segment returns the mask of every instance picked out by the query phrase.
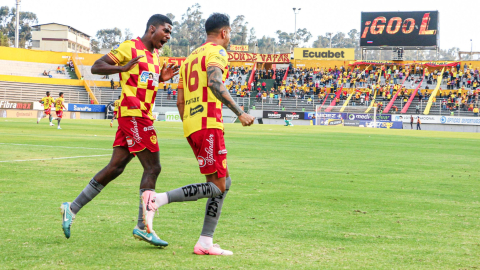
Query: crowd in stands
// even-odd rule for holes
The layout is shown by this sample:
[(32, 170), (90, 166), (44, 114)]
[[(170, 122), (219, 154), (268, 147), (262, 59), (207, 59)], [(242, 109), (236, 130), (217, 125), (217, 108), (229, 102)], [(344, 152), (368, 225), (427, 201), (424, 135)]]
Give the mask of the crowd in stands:
[[(58, 66), (56, 70), (55, 69), (56, 74), (65, 75), (68, 68), (70, 71), (74, 71), (74, 66), (72, 61), (70, 60), (68, 60), (67, 64), (64, 66)], [(52, 72), (50, 71), (44, 70), (44, 73), (43, 71), (42, 76), (46, 76), (50, 78), (54, 77), (50, 74)]]

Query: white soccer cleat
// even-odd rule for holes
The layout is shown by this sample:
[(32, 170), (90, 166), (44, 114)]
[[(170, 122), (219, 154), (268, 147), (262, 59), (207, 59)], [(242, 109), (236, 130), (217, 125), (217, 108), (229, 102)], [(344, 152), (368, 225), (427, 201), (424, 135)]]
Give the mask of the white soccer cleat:
[(60, 130), (63, 128), (59, 127), (56, 129)]
[(55, 125), (51, 122), (50, 121), (50, 126), (54, 126)]
[(202, 243), (198, 242), (197, 243), (194, 248), (194, 253), (198, 255), (219, 255), (226, 256), (233, 255), (233, 252), (228, 250), (221, 249), (219, 245), (218, 244), (214, 244), (210, 247), (209, 248), (205, 248)]

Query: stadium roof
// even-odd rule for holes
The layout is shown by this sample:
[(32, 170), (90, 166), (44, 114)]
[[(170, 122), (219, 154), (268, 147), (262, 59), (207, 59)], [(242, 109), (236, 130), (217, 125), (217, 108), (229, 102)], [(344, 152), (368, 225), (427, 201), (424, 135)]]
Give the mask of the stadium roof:
[(31, 27), (46, 25), (56, 24), (59, 25), (66, 26), (74, 30), (83, 34), (88, 37), (92, 37), (91, 36), (73, 27), (66, 25), (58, 23), (47, 23), (43, 24), (34, 25)]

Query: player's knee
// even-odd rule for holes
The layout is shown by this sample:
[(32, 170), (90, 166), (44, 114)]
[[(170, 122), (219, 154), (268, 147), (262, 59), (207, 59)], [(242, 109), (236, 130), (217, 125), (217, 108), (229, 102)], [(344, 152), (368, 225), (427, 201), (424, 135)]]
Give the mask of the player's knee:
[(161, 165), (159, 164), (155, 164), (150, 166), (145, 170), (150, 174), (156, 175), (158, 176), (161, 172)]
[(232, 183), (231, 178), (230, 176), (226, 177), (225, 184), (225, 185), (227, 192), (230, 188), (231, 184)]
[(122, 174), (125, 168), (125, 166), (116, 166), (111, 169), (112, 175), (114, 175), (116, 177)]
[(226, 189), (226, 185), (225, 181), (215, 181), (214, 183), (222, 193), (224, 193)]

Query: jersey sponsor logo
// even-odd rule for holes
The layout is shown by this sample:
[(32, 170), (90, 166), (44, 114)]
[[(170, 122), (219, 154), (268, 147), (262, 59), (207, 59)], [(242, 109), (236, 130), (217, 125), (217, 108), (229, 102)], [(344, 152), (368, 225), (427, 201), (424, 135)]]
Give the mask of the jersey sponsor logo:
[(188, 105), (199, 102), (199, 97), (196, 97), (192, 98), (188, 100), (185, 101), (185, 105)]
[(199, 164), (199, 167), (204, 167), (206, 165), (205, 158), (201, 157), (203, 156), (199, 156), (198, 155), (197, 160)]
[(227, 61), (225, 60), (226, 59), (218, 56), (217, 56), (214, 58), (222, 63), (222, 64), (227, 65)]
[(225, 57), (227, 55), (225, 50), (223, 49), (222, 48), (219, 52), (219, 54)]
[(193, 116), (198, 113), (200, 113), (204, 111), (204, 109), (203, 105), (199, 105), (195, 107), (190, 109), (190, 115)]
[(135, 144), (134, 140), (129, 136), (127, 136), (126, 139), (128, 147), (133, 147)]
[(143, 83), (147, 83), (149, 78), (149, 74), (151, 74), (147, 71), (143, 71), (140, 76), (140, 82)]
[(214, 135), (212, 134), (210, 134), (208, 139), (205, 140), (209, 143), (209, 147), (204, 149), (207, 154), (207, 156), (205, 159), (205, 160), (208, 165), (212, 165), (215, 163), (214, 154)]
[(141, 143), (142, 139), (139, 134), (137, 122), (135, 118), (133, 116), (131, 121), (133, 125), (133, 128), (129, 129), (131, 130), (133, 135), (133, 139), (138, 143)]
[(150, 131), (156, 129), (152, 126), (148, 126), (150, 127), (144, 127), (143, 131), (144, 129), (144, 132)]
[(154, 144), (158, 143), (157, 142), (157, 137), (154, 135), (153, 134), (150, 138), (151, 142)]

